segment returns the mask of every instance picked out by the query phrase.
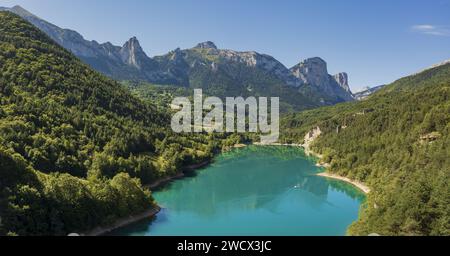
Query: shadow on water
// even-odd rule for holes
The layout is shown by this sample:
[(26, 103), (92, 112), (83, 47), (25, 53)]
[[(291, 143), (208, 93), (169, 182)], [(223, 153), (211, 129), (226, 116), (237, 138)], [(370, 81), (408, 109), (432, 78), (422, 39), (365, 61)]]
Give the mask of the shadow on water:
[(177, 178), (163, 182), (157, 186), (151, 189), (152, 193), (156, 193), (161, 191), (170, 190), (172, 186), (173, 183), (183, 179), (195, 178), (194, 177), (198, 176), (198, 173), (204, 169), (209, 168), (207, 167), (203, 167), (195, 170), (191, 170), (185, 171), (184, 170), (183, 175), (185, 175), (180, 178)]
[(328, 183), (330, 188), (336, 191), (338, 191), (344, 193), (348, 196), (355, 200), (362, 202), (366, 201), (366, 195), (363, 193), (357, 188), (342, 181), (329, 179), (325, 179)]

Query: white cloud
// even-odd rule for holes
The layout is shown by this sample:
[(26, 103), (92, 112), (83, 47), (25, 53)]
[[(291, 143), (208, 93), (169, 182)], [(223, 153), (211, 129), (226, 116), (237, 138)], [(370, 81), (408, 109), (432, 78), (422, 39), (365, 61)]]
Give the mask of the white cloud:
[(422, 24), (418, 25), (415, 25), (411, 27), (412, 30), (416, 32), (429, 35), (440, 36), (450, 36), (450, 29), (447, 27), (438, 26), (427, 24)]

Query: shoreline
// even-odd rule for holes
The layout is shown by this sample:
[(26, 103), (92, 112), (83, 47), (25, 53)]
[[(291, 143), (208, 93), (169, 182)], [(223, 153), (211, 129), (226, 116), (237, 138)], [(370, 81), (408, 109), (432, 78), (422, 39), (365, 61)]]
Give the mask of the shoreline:
[[(315, 152), (310, 149), (310, 143), (300, 144), (289, 144), (275, 143), (265, 144), (259, 143), (255, 143), (252, 145), (265, 146), (288, 146), (301, 147), (305, 150), (305, 155), (310, 156), (316, 157), (317, 158), (316, 165), (318, 167), (324, 168), (328, 170), (330, 168), (330, 164), (321, 162), (321, 160), (323, 156), (322, 155)], [(370, 189), (368, 186), (361, 182), (350, 179), (349, 178), (327, 172), (321, 172), (323, 173), (318, 173), (317, 176), (339, 180), (350, 184), (354, 186), (367, 195), (369, 192), (370, 194)]]
[[(161, 209), (158, 205), (157, 205), (143, 212), (116, 220), (113, 224), (104, 226), (99, 226), (87, 232), (81, 233), (82, 236), (100, 236), (113, 231), (119, 228), (132, 224), (141, 220), (155, 216)], [(157, 180), (151, 184), (143, 185), (143, 187), (152, 190), (156, 189), (161, 186), (162, 186), (171, 181), (185, 177), (185, 173), (182, 171), (174, 175), (162, 178)], [(187, 166), (182, 169), (192, 171), (206, 166), (211, 163), (211, 159), (200, 163)]]
[[(100, 236), (113, 231), (119, 228), (132, 224), (141, 220), (155, 216), (161, 209), (158, 205), (157, 205), (141, 213), (119, 219), (112, 224), (104, 227), (99, 226), (87, 232), (80, 234), (83, 236)], [(174, 180), (181, 179), (185, 177), (184, 171), (194, 171), (210, 164), (212, 161), (211, 159), (199, 163), (183, 167), (183, 170), (174, 175), (162, 178), (157, 180), (151, 184), (143, 185), (143, 187), (152, 190), (156, 189)], [(329, 164), (319, 162), (322, 156), (309, 149), (309, 145), (301, 144), (290, 144), (276, 143), (264, 144), (256, 142), (249, 145), (264, 146), (283, 146), (300, 147), (304, 149), (306, 156), (315, 156), (318, 160), (316, 164), (317, 167), (329, 168)], [(351, 180), (351, 179), (334, 174), (324, 172), (322, 173), (318, 173), (317, 176), (339, 180), (351, 184), (367, 195), (371, 189), (361, 182)], [(248, 146), (247, 144), (236, 144), (231, 148), (242, 148)]]
[[(174, 180), (181, 179), (185, 177), (185, 175), (184, 171), (181, 171), (171, 176), (161, 178), (157, 180), (152, 183), (144, 185), (142, 186), (145, 188), (151, 189), (151, 190), (159, 188), (161, 186), (165, 185), (165, 184)], [(196, 164), (194, 164), (183, 167), (183, 170), (188, 171), (194, 171), (198, 169), (202, 168), (208, 165), (212, 162), (211, 160), (207, 160)]]
[(156, 215), (161, 209), (158, 205), (155, 206), (143, 212), (125, 217), (119, 219), (112, 224), (111, 225), (101, 226), (95, 228), (89, 231), (79, 234), (82, 236), (100, 236), (113, 231), (119, 228), (129, 225), (147, 218), (150, 218)]
[(324, 178), (329, 178), (346, 182), (353, 185), (354, 186), (366, 194), (370, 193), (370, 188), (364, 184), (360, 182), (352, 180), (348, 178), (336, 174), (326, 173), (328, 172), (324, 172), (322, 173), (318, 173), (317, 176), (326, 177)]
[(183, 170), (192, 171), (208, 166), (210, 163), (211, 165), (212, 159), (207, 159), (209, 160), (206, 160), (202, 162), (195, 164), (189, 165), (183, 168), (185, 169)]
[(354, 186), (367, 195), (370, 191), (370, 189), (368, 186), (361, 182), (353, 180), (349, 178), (328, 172), (331, 166), (329, 163), (323, 163), (321, 160), (323, 156), (311, 150), (308, 143), (308, 145), (302, 145), (305, 150), (305, 154), (313, 156), (317, 158), (316, 165), (318, 167), (325, 168), (327, 172), (318, 173), (317, 176), (339, 180), (350, 184)]
[(349, 178), (335, 174), (328, 172), (331, 166), (329, 163), (323, 163), (321, 160), (323, 156), (311, 150), (307, 144), (308, 148), (304, 147), (306, 155), (311, 155), (317, 158), (316, 165), (318, 167), (327, 169), (326, 170), (326, 172), (318, 173), (317, 176), (339, 180), (350, 184), (354, 186), (367, 195), (369, 192), (370, 194), (370, 189), (368, 186), (361, 182), (353, 180)]
[(152, 183), (151, 184), (143, 185), (144, 188), (152, 189), (156, 189), (161, 186), (167, 183), (168, 182), (172, 181), (176, 179), (180, 179), (184, 177), (186, 175), (182, 172), (177, 173), (177, 174), (159, 179)]
[[(158, 205), (157, 205), (143, 212), (116, 220), (113, 224), (108, 225), (104, 226), (98, 226), (88, 231), (80, 233), (81, 236), (100, 236), (113, 231), (119, 228), (132, 224), (141, 220), (155, 216), (161, 209)], [(174, 180), (181, 179), (185, 177), (184, 171), (194, 171), (208, 165), (213, 161), (210, 159), (196, 164), (194, 164), (183, 167), (181, 171), (173, 175), (161, 178), (149, 184), (143, 185), (141, 186), (145, 189), (155, 190), (164, 185)], [(234, 148), (242, 148), (248, 146), (247, 144), (237, 144), (231, 147)]]

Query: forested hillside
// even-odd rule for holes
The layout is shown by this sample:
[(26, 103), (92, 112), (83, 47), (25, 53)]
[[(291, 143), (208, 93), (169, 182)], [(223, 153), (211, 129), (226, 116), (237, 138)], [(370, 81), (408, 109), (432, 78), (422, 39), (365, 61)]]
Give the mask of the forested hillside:
[[(241, 136), (218, 134), (174, 134), (170, 128), (170, 114), (166, 105), (174, 95), (186, 95), (186, 88), (160, 87), (127, 81), (124, 86), (94, 71), (29, 23), (9, 12), (0, 13), (0, 235), (65, 235), (72, 232), (81, 232), (152, 207), (154, 203), (150, 192), (141, 186), (174, 174), (186, 166), (209, 160), (219, 149), (241, 142)], [(396, 81), (361, 102), (346, 103), (285, 116), (281, 122), (282, 142), (301, 143), (306, 133), (319, 125), (322, 134), (313, 145), (313, 150), (323, 155), (322, 161), (330, 164), (330, 171), (369, 184), (371, 191), (358, 219), (349, 230), (349, 234), (364, 235), (372, 233), (387, 235), (450, 235), (450, 63)], [(187, 53), (187, 58), (198, 64), (200, 60), (208, 60), (208, 69), (201, 65), (191, 72), (192, 82), (205, 90), (205, 94), (233, 94), (262, 96), (263, 91), (286, 98), (284, 107), (288, 110), (314, 107), (316, 92), (302, 92), (301, 96), (258, 71), (251, 71), (242, 65), (228, 66), (230, 73), (239, 73), (238, 81), (244, 81), (248, 77), (257, 82), (242, 87), (233, 87), (232, 79), (224, 75), (224, 80), (231, 83), (217, 83), (209, 79), (218, 62), (202, 48), (196, 48)], [(292, 107), (299, 98), (309, 104)]]
[[(161, 111), (150, 103), (144, 103), (119, 84), (92, 70), (33, 26), (10, 12), (0, 12), (0, 209), (1, 222), (0, 234), (13, 234), (24, 235), (37, 234), (64, 235), (70, 232), (80, 232), (101, 224), (109, 223), (115, 219), (150, 208), (153, 202), (150, 192), (142, 188), (141, 183), (150, 183), (159, 178), (174, 174), (180, 167), (209, 159), (215, 149), (222, 146), (212, 141), (222, 141), (211, 136), (195, 135), (184, 136), (171, 133), (169, 113)], [(233, 137), (229, 143), (240, 140)]]
[(282, 141), (301, 143), (306, 133), (313, 128), (320, 127), (322, 134), (313, 145), (313, 150), (324, 155), (322, 161), (330, 164), (331, 172), (367, 183), (372, 190), (358, 220), (350, 227), (349, 234), (366, 235), (372, 233), (387, 235), (450, 235), (450, 76), (450, 63), (399, 80), (385, 87), (365, 101), (354, 103), (347, 103), (286, 116), (282, 121)]

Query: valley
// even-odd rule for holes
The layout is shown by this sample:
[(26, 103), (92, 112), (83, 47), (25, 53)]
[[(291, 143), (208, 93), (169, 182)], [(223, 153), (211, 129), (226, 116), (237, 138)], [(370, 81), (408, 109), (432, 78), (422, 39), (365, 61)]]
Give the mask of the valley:
[[(187, 49), (176, 49), (162, 56), (148, 57), (135, 36), (122, 46), (85, 40), (78, 32), (61, 28), (38, 17), (19, 6), (0, 10), (0, 235), (14, 236), (43, 235), (67, 235), (109, 226), (130, 216), (137, 216), (152, 209), (163, 208), (154, 219), (131, 223), (111, 233), (122, 235), (366, 235), (371, 234), (413, 236), (450, 235), (450, 64), (445, 62), (387, 84), (354, 94), (349, 88), (349, 76), (345, 73), (329, 74), (326, 61), (318, 57), (308, 58), (289, 68), (271, 56), (253, 51), (238, 51), (218, 48), (213, 42), (207, 41)], [(257, 145), (261, 134), (240, 133), (174, 132), (170, 126), (173, 111), (169, 106), (175, 96), (192, 97), (193, 89), (202, 89), (205, 96), (279, 97), (281, 113), (279, 146)], [(150, 186), (180, 176), (186, 177), (161, 186)], [(341, 181), (318, 176), (324, 170), (329, 177), (340, 177)], [(360, 184), (366, 194), (344, 181)], [(305, 152), (316, 152), (319, 159), (306, 156)], [(293, 144), (305, 147), (282, 147)], [(205, 169), (193, 172), (198, 166)]]
[(146, 88), (149, 84), (170, 86), (169, 90), (174, 87), (191, 89), (196, 88), (203, 89), (206, 95), (215, 96), (222, 98), (239, 95), (245, 97), (251, 96), (280, 97), (282, 112), (298, 111), (326, 105), (332, 105), (336, 103), (355, 100), (348, 84), (348, 77), (346, 73), (340, 73), (333, 76), (328, 74), (327, 63), (319, 57), (306, 59), (290, 69), (271, 56), (252, 51), (242, 52), (232, 50), (220, 49), (212, 42), (208, 41), (200, 43), (189, 49), (176, 49), (162, 56), (148, 57), (142, 48), (137, 38), (133, 37), (122, 46), (115, 46), (108, 42), (100, 44), (95, 41), (87, 41), (76, 31), (61, 28), (38, 17), (19, 6), (4, 9), (20, 16), (33, 24), (50, 37), (57, 43), (71, 52), (94, 69), (116, 80), (132, 82), (136, 90), (144, 92), (153, 88)]

